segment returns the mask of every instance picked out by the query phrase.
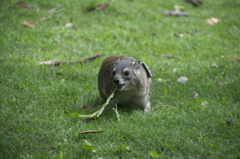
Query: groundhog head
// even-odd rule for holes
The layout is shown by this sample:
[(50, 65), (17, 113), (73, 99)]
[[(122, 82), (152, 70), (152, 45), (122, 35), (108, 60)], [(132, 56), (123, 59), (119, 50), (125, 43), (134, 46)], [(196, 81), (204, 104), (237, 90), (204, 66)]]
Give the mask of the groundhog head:
[[(138, 79), (139, 82), (139, 78), (144, 78), (151, 77), (151, 73), (147, 66), (143, 63), (140, 61), (135, 59), (129, 60), (124, 60), (118, 59), (115, 63), (112, 72), (112, 80), (117, 89), (117, 90), (122, 91), (130, 90), (130, 89), (134, 88), (136, 84), (135, 83), (136, 80), (134, 79)], [(148, 77), (143, 77), (144, 75), (140, 71), (141, 67), (145, 70), (145, 76), (147, 76)]]

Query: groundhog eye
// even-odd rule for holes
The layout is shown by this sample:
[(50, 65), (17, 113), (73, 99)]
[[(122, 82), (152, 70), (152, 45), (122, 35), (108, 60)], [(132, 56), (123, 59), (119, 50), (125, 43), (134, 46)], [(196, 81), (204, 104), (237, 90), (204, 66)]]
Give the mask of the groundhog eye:
[(113, 70), (112, 75), (115, 75), (115, 71), (114, 72)]
[(129, 71), (125, 71), (124, 73), (127, 77), (128, 75), (129, 77), (130, 73)]

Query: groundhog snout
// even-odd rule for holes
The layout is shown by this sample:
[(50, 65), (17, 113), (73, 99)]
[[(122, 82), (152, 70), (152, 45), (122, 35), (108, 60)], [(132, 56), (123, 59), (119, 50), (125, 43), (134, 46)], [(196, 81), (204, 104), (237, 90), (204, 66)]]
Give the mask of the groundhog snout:
[(118, 89), (124, 88), (122, 87), (125, 85), (125, 81), (124, 83), (123, 79), (119, 78), (121, 77), (115, 76), (113, 80), (114, 85), (115, 84)]
[(119, 83), (119, 79), (118, 78), (114, 78), (113, 81), (116, 85), (117, 84)]
[(114, 76), (113, 82), (117, 85), (121, 84), (122, 82), (120, 81), (122, 81), (117, 75), (115, 78)]

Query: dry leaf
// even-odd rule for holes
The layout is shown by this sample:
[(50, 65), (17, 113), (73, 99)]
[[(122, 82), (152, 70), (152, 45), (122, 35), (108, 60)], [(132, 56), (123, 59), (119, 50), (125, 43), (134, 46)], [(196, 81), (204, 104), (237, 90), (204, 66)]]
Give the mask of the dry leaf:
[(92, 108), (86, 105), (84, 105), (83, 108), (87, 110), (92, 110)]
[(174, 36), (177, 37), (183, 37), (187, 35), (184, 33), (174, 33)]
[(65, 61), (55, 60), (51, 60), (43, 62), (39, 62), (38, 65), (44, 65), (59, 66), (61, 64), (70, 64), (79, 63), (79, 64), (81, 63), (85, 63), (90, 62), (104, 55), (102, 54), (96, 54), (96, 55), (82, 60), (72, 61)]
[(204, 5), (202, 4), (204, 3), (200, 0), (185, 0), (185, 2), (188, 2), (197, 7), (200, 6)]
[(84, 121), (89, 122), (90, 122), (97, 119), (95, 118), (88, 118)]
[(95, 117), (95, 118), (101, 115), (104, 110), (109, 104), (111, 100), (114, 96), (114, 93), (116, 89), (112, 92), (112, 93), (108, 98), (106, 102), (103, 104), (97, 107), (93, 113), (88, 115), (83, 115), (76, 113), (72, 113), (71, 116), (75, 118), (83, 118), (88, 119), (86, 118), (91, 118)]
[(36, 25), (33, 23), (28, 21), (24, 21), (23, 24), (29, 27), (33, 27), (32, 28)]
[(180, 77), (176, 80), (181, 83), (185, 83), (188, 82), (188, 77), (183, 76), (181, 77)]
[(227, 59), (235, 61), (238, 61), (240, 64), (240, 58), (238, 57), (229, 57), (221, 56), (221, 58)]
[(199, 98), (199, 94), (196, 92), (195, 91), (193, 99), (194, 98), (195, 99)]
[(189, 14), (184, 12), (174, 11), (170, 11), (166, 10), (166, 12), (165, 10), (163, 14), (169, 16), (189, 16)]
[(233, 121), (231, 120), (226, 120), (226, 124), (229, 126), (233, 125)]
[(109, 4), (108, 3), (105, 3), (98, 5), (88, 9), (87, 8), (88, 12), (92, 12), (100, 10), (109, 6)]
[(24, 2), (19, 2), (15, 4), (17, 4), (17, 5), (22, 7), (23, 8), (28, 8), (32, 7), (28, 4)]
[(64, 10), (65, 9), (61, 6), (58, 7), (50, 10), (48, 12), (49, 15), (52, 15), (57, 12)]
[(86, 131), (81, 132), (78, 134), (86, 134), (97, 133), (101, 133), (105, 131), (90, 130), (88, 130)]
[(216, 18), (212, 18), (214, 17), (210, 18), (206, 20), (207, 24), (208, 24), (212, 26), (216, 25), (220, 20)]

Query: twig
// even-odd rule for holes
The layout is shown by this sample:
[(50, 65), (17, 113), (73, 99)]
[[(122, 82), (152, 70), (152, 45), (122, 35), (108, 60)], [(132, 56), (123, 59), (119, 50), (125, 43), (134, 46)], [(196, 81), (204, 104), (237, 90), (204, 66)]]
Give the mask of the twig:
[(165, 56), (155, 54), (153, 53), (149, 53), (149, 54), (159, 57), (169, 58), (180, 59), (180, 57), (169, 55), (163, 55)]
[(63, 11), (65, 9), (61, 6), (58, 7), (53, 9), (52, 9), (47, 12), (51, 15), (52, 15), (57, 12)]
[(63, 46), (64, 48), (69, 50), (70, 51), (74, 52), (74, 53), (79, 55), (82, 56), (82, 53), (73, 49), (72, 49), (68, 47), (58, 39), (56, 38), (53, 39), (59, 44)]
[(61, 6), (56, 8), (55, 8), (48, 11), (48, 14), (50, 15), (40, 18), (39, 21), (44, 21), (48, 19), (54, 14), (57, 12), (63, 11), (65, 9)]
[(37, 65), (46, 65), (55, 66), (59, 66), (61, 64), (67, 64), (80, 63), (78, 64), (83, 63), (90, 62), (104, 55), (102, 54), (96, 54), (95, 56), (87, 58), (83, 60), (71, 61), (65, 61), (55, 60), (51, 60), (43, 62), (41, 62)]
[(78, 134), (86, 134), (99, 133), (103, 133), (105, 131), (99, 130), (101, 131), (95, 130), (89, 130), (81, 132)]
[(185, 0), (183, 1), (188, 2), (197, 7), (198, 6), (202, 6), (203, 4), (204, 3), (200, 0)]
[(94, 12), (100, 10), (109, 6), (109, 4), (108, 3), (104, 3), (99, 5), (98, 5), (88, 9), (88, 12)]
[(175, 38), (176, 37), (180, 37), (193, 36), (199, 36), (205, 33), (206, 32), (198, 32), (196, 33), (189, 34), (185, 33), (174, 33)]
[(228, 59), (229, 60), (238, 61), (240, 64), (240, 58), (236, 57), (238, 58), (233, 57), (229, 57), (221, 56), (221, 58)]
[(164, 11), (164, 15), (173, 16), (189, 16), (189, 14), (184, 12), (176, 11)]
[(203, 32), (198, 32), (190, 34), (193, 36), (198, 36), (204, 34), (205, 34), (204, 30)]
[(80, 37), (87, 40), (92, 41), (93, 39), (83, 36), (80, 35)]
[(175, 11), (167, 11), (169, 10), (165, 11), (164, 10), (164, 14), (170, 16), (189, 16), (189, 14), (184, 12), (181, 12), (180, 9), (184, 9), (184, 7), (182, 6), (175, 5), (174, 7)]
[(84, 59), (82, 62), (87, 63), (85, 62), (90, 62), (102, 56), (104, 56), (104, 54), (96, 54), (95, 56)]

